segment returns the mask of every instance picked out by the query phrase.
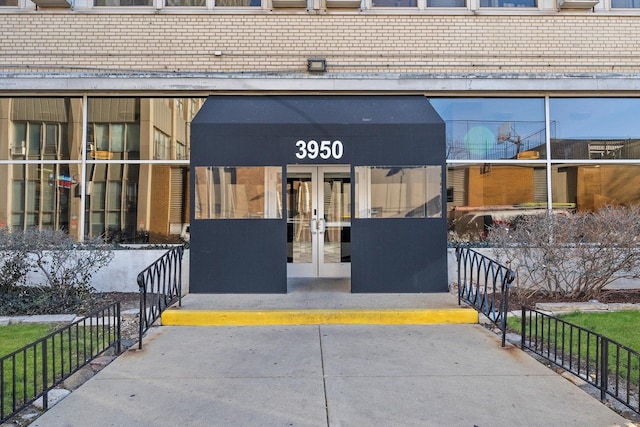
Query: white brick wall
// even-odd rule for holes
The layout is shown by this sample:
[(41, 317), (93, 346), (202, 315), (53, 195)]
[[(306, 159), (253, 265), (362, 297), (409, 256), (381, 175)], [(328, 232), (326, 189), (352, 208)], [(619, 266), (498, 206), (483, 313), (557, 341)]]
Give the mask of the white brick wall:
[[(97, 70), (208, 72), (306, 72), (306, 58), (317, 56), (327, 57), (329, 73), (626, 73), (640, 72), (640, 57), (636, 51), (640, 43), (640, 16), (578, 15), (413, 15), (203, 14), (199, 15), (159, 14), (51, 13), (0, 13), (0, 72), (43, 72)], [(214, 56), (213, 51), (223, 51), (223, 56)]]

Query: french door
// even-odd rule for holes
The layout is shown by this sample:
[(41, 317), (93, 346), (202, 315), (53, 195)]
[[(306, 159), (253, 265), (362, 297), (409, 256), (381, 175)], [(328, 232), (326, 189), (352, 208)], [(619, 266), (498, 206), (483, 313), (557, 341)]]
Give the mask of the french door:
[(287, 166), (286, 174), (287, 232), (287, 277), (350, 277), (350, 267), (351, 195), (351, 179), (349, 166), (296, 166)]

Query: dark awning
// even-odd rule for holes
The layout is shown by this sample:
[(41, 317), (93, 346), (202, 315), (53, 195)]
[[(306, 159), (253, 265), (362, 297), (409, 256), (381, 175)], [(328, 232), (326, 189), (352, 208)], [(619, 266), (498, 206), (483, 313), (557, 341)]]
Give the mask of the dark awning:
[(297, 124), (351, 124), (366, 125), (381, 124), (442, 123), (441, 119), (424, 96), (319, 96), (298, 95), (294, 96), (209, 96), (192, 123), (223, 124), (266, 124), (270, 125)]
[(191, 156), (193, 165), (211, 165), (212, 158), (216, 165), (244, 165), (305, 163), (293, 156), (296, 142), (300, 140), (341, 140), (345, 148), (345, 157), (336, 162), (330, 159), (327, 163), (360, 164), (426, 164), (431, 157), (439, 163), (444, 155), (444, 123), (425, 97), (419, 95), (397, 96), (295, 95), (273, 96), (210, 96), (192, 122), (192, 137)]

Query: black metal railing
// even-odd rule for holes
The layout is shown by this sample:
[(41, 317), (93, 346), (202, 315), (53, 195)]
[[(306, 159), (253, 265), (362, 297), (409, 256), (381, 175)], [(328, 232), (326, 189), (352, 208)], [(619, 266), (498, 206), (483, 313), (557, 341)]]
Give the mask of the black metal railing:
[(138, 274), (137, 279), (140, 294), (139, 349), (142, 349), (142, 338), (144, 334), (161, 315), (163, 311), (177, 300), (181, 307), (182, 287), (182, 262), (184, 250), (184, 246), (177, 246), (167, 252), (144, 270)]
[(521, 348), (528, 350), (579, 377), (599, 390), (601, 400), (605, 400), (607, 395), (618, 401), (636, 413), (640, 413), (639, 391), (640, 387), (640, 353), (633, 350), (608, 338), (553, 316), (523, 306), (521, 322)]
[(509, 287), (515, 278), (515, 272), (482, 254), (467, 247), (459, 246), (455, 249), (458, 271), (458, 303), (465, 302), (469, 304), (493, 322), (502, 332), (502, 346), (505, 347), (506, 333), (506, 322), (508, 306)]
[(57, 386), (92, 360), (112, 347), (116, 354), (121, 353), (121, 330), (120, 303), (116, 302), (66, 326), (57, 330), (34, 342), (0, 358), (0, 423), (9, 419), (42, 397), (44, 410), (48, 409), (48, 392)]

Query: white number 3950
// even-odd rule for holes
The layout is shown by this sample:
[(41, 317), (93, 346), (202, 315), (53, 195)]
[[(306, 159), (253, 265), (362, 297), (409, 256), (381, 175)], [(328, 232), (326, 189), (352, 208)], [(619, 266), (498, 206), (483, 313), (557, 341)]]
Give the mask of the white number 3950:
[(295, 143), (298, 150), (295, 155), (299, 159), (315, 159), (319, 157), (325, 160), (332, 158), (335, 159), (339, 159), (342, 157), (344, 149), (341, 141), (337, 140), (334, 141), (324, 140), (319, 143), (314, 140), (305, 141), (303, 140), (299, 140)]

